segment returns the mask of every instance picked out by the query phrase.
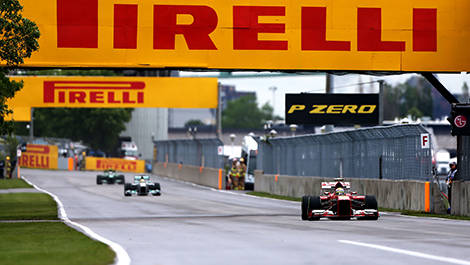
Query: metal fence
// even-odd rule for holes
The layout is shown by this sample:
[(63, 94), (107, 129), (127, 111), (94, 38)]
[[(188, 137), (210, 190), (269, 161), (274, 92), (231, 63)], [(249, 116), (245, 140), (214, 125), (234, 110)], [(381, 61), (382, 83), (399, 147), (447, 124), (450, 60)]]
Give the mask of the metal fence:
[(421, 145), (421, 134), (428, 132), (420, 125), (398, 125), (387, 127), (378, 127), (316, 135), (310, 135), (269, 139), (268, 141), (259, 141), (259, 149), (257, 161), (257, 168), (263, 170), (265, 174), (276, 174), (298, 176), (309, 176), (359, 178), (410, 179), (428, 180), (431, 176), (432, 160), (431, 148), (423, 149)]
[(154, 145), (156, 149), (156, 156), (155, 158), (157, 162), (180, 163), (184, 164), (216, 168), (221, 168), (223, 165), (223, 157), (218, 155), (218, 146), (223, 146), (223, 143), (218, 139), (195, 139), (193, 140), (176, 140), (154, 141)]

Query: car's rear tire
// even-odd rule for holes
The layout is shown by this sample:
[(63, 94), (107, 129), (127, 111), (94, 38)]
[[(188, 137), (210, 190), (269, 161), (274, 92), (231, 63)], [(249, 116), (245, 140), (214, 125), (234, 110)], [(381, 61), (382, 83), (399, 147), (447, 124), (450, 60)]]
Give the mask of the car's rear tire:
[(100, 175), (98, 175), (96, 179), (96, 183), (99, 185), (103, 184), (102, 183), (102, 176)]
[(118, 184), (122, 184), (121, 185), (125, 183), (125, 179), (124, 175), (119, 175), (116, 180), (117, 180)]
[[(308, 209), (309, 212), (313, 210), (321, 210), (321, 200), (319, 196), (309, 196), (309, 200)], [(311, 217), (310, 219), (311, 221), (315, 220), (319, 220), (321, 218), (319, 217)]]
[(304, 220), (308, 220), (308, 211), (309, 197), (311, 196), (303, 196), (301, 202), (301, 219)]
[(131, 193), (132, 187), (131, 183), (125, 183), (124, 186), (124, 195), (127, 196), (131, 196)]

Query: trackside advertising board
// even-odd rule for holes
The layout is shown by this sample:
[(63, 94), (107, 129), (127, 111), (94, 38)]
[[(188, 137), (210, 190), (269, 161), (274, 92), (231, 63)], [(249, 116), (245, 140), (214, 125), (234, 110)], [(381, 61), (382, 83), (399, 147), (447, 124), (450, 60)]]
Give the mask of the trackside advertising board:
[(272, 0), (115, 0), (19, 0), (24, 7), (24, 16), (37, 23), (41, 33), (40, 50), (24, 62), (27, 67), (128, 67), (222, 69), (331, 70), (396, 71), (418, 72), (422, 71), (443, 72), (455, 72), (470, 71), (470, 50), (465, 44), (470, 43), (470, 1), (466, 0), (330, 0), (326, 1), (314, 0), (290, 1)]
[(58, 169), (58, 147), (51, 145), (45, 145), (27, 144), (26, 148), (26, 152), (22, 152), (21, 156), (19, 159), (19, 163), (20, 167), (32, 168), (45, 169)]
[(306, 124), (323, 125), (327, 124), (338, 125), (377, 125), (379, 122), (379, 94), (305, 94), (286, 94), (286, 111), (285, 115), (287, 124)]
[(216, 78), (185, 78), (163, 77), (82, 77), (78, 76), (70, 77), (41, 77), (37, 76), (29, 77), (12, 77), (13, 80), (24, 82), (24, 87), (16, 93), (14, 98), (7, 103), (9, 107), (15, 108), (20, 107), (57, 107), (80, 108), (160, 108), (217, 108), (218, 83)]
[(86, 157), (85, 161), (86, 169), (87, 170), (103, 171), (109, 169), (113, 169), (117, 171), (124, 172), (145, 173), (145, 160), (128, 160), (117, 158), (110, 158), (90, 157)]

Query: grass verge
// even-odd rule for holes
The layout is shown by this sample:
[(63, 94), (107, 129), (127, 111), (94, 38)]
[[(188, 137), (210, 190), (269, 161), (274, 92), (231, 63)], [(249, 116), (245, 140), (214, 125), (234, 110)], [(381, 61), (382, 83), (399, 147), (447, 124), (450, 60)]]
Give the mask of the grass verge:
[(115, 253), (110, 250), (108, 246), (100, 242), (91, 239), (61, 222), (53, 223), (36, 222), (34, 223), (0, 223), (0, 233), (2, 240), (0, 240), (0, 263), (6, 265), (46, 264), (50, 265), (61, 264), (77, 265), (86, 264), (92, 264), (97, 265), (113, 263)]
[(301, 198), (292, 197), (288, 196), (277, 195), (264, 192), (257, 192), (253, 191), (251, 192), (247, 192), (246, 194), (255, 196), (262, 197), (270, 198), (284, 200), (292, 201), (296, 201), (300, 202), (301, 200)]
[(56, 203), (49, 195), (41, 193), (11, 193), (7, 194), (0, 194), (0, 220), (51, 220), (58, 219), (57, 212), (57, 207)]
[(10, 179), (0, 179), (0, 189), (7, 189), (24, 188), (33, 188), (32, 186), (27, 183), (23, 180), (21, 179), (14, 178)]
[[(464, 216), (459, 216), (443, 214), (436, 214), (428, 213), (421, 211), (401, 210), (386, 208), (379, 208), (380, 213), (381, 212), (398, 212), (402, 214), (403, 215), (415, 216), (420, 217), (430, 217), (450, 219), (461, 220), (470, 220), (470, 217)], [(248, 195), (277, 199), (283, 200), (296, 201), (301, 201), (301, 198), (299, 198), (287, 196), (276, 195), (264, 192), (247, 192)]]

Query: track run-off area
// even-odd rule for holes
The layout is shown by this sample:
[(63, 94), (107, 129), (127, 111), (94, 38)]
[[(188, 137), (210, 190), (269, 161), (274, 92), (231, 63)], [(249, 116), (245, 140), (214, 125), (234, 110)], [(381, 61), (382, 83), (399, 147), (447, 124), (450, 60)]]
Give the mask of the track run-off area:
[[(54, 171), (21, 169), (22, 176), (40, 188), (55, 195), (61, 202), (68, 218), (104, 238), (121, 246), (128, 254), (132, 264), (161, 264), (165, 265), (182, 264), (235, 264), (372, 264), (470, 264), (470, 221), (402, 216), (396, 213), (383, 213), (378, 221), (333, 221), (328, 219), (317, 221), (300, 221), (300, 202), (295, 202), (261, 198), (230, 191), (222, 191), (167, 179), (152, 175), (151, 179), (161, 184), (162, 196), (142, 196), (124, 197), (123, 185), (96, 185), (96, 175), (100, 172)], [(131, 181), (133, 174), (126, 174), (126, 181)]]

